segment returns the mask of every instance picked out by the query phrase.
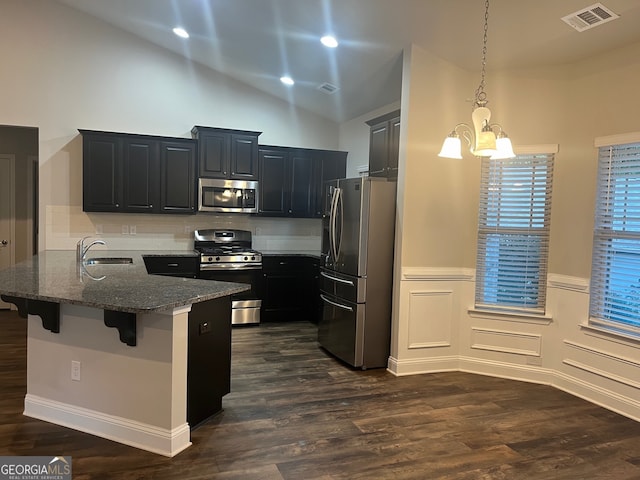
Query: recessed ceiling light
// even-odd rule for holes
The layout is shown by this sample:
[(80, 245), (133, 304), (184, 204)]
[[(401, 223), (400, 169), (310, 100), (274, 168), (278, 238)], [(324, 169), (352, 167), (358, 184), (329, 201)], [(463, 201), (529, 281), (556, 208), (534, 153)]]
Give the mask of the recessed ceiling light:
[(290, 86), (294, 85), (295, 82), (294, 81), (291, 77), (287, 76), (282, 76), (280, 79), (281, 82), (286, 85)]
[(328, 35), (321, 37), (321, 41), (324, 46), (331, 48), (335, 48), (338, 46), (338, 42), (335, 37)]
[(189, 35), (187, 31), (181, 27), (176, 27), (174, 28), (173, 29), (173, 33), (178, 36), (182, 38), (189, 38)]

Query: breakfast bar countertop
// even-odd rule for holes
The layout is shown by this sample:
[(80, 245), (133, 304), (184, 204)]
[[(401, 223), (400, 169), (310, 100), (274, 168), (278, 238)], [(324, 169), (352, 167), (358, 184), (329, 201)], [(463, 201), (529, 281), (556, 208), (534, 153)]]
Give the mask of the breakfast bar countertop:
[(147, 273), (143, 259), (143, 255), (175, 254), (179, 255), (192, 254), (188, 252), (173, 252), (96, 250), (89, 253), (88, 258), (132, 258), (131, 264), (104, 264), (90, 265), (77, 263), (75, 251), (63, 251), (49, 250), (41, 253), (0, 272), (0, 295), (58, 303), (74, 304), (109, 310), (133, 313), (141, 313), (161, 311), (239, 293), (250, 288), (245, 284), (153, 275)]

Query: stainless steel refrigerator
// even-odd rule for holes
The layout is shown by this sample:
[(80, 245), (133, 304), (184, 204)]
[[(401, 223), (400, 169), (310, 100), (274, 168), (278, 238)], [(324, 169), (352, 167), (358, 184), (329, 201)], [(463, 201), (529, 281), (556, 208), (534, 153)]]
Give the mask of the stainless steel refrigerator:
[(329, 352), (352, 366), (364, 369), (386, 367), (390, 348), (392, 285), (395, 221), (396, 183), (383, 178), (363, 177), (329, 181), (325, 185), (325, 203), (323, 219), (322, 258), (320, 277), (321, 300), (323, 305), (322, 315), (318, 325), (318, 340), (320, 345)]

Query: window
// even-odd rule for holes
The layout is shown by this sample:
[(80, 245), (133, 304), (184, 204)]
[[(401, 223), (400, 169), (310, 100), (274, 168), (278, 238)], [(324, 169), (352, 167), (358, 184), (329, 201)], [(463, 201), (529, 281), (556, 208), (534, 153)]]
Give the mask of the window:
[(475, 298), (476, 308), (538, 314), (545, 314), (546, 285), (551, 194), (554, 154), (527, 154), (504, 160), (482, 159), (482, 165), (476, 274), (476, 291)]
[(591, 279), (590, 325), (629, 335), (640, 336), (640, 143), (609, 146), (600, 146), (599, 153), (598, 177)]

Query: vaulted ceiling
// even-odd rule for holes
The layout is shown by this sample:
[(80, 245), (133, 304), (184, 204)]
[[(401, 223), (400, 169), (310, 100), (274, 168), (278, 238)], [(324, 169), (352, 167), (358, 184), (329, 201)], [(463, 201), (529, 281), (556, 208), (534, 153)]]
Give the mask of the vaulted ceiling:
[[(401, 84), (401, 53), (404, 47), (413, 43), (471, 72), (480, 70), (485, 0), (64, 0), (56, 0), (183, 56), (334, 121), (344, 121), (399, 99)], [(580, 33), (562, 21), (561, 17), (594, 4), (589, 0), (490, 0), (487, 69), (509, 69), (567, 64), (640, 41), (640, 0), (603, 0), (603, 5), (621, 17)], [(319, 38), (326, 33), (333, 33), (340, 43), (336, 49), (329, 49), (320, 44)], [(171, 31), (178, 24), (189, 32), (190, 39), (178, 38)], [(317, 87), (327, 82), (339, 89), (330, 95)], [(278, 80), (285, 74), (294, 78), (295, 85), (287, 87)]]

